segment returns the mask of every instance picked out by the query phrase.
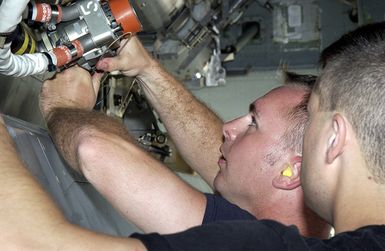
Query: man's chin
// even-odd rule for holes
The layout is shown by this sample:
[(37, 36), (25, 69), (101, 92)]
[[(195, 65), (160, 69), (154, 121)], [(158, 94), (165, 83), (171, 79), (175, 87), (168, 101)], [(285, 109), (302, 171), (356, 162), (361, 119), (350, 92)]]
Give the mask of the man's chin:
[(221, 193), (221, 186), (223, 183), (223, 178), (220, 170), (214, 179), (213, 184), (213, 186), (215, 191)]

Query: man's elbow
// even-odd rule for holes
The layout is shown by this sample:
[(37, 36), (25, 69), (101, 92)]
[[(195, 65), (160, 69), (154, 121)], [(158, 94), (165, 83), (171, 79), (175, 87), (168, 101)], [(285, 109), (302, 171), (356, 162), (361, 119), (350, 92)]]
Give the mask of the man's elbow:
[(102, 137), (98, 136), (97, 133), (91, 132), (86, 133), (82, 133), (81, 137), (79, 138), (78, 145), (76, 150), (79, 170), (78, 171), (86, 175), (86, 173), (91, 171), (99, 166), (98, 163), (101, 163), (102, 159), (106, 157), (104, 153), (106, 148), (108, 148), (108, 141)]

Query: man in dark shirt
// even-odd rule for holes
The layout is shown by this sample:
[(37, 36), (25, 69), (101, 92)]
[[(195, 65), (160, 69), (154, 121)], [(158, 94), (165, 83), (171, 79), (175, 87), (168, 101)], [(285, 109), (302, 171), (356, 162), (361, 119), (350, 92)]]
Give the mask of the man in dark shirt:
[[(91, 111), (97, 89), (93, 89), (88, 73), (79, 68), (73, 68), (59, 75), (53, 81), (45, 81), (41, 97), (42, 110), (47, 122), (50, 133), (62, 155), (73, 168), (83, 173), (87, 178), (126, 218), (146, 232), (172, 233), (198, 225), (222, 220), (273, 219), (288, 224), (295, 224), (302, 234), (309, 236), (327, 237), (329, 233), (329, 226), (304, 205), (303, 194), (299, 179), (300, 173), (303, 129), (307, 120), (306, 105), (311, 86), (315, 82), (315, 77), (286, 73), (285, 81), (286, 85), (275, 89), (251, 104), (249, 113), (224, 125), (223, 130), (225, 141), (221, 147), (222, 155), (219, 159), (220, 170), (215, 178), (215, 187), (225, 199), (217, 195), (204, 194), (188, 186), (161, 164), (136, 146), (122, 124), (102, 114)], [(194, 113), (198, 110), (206, 109), (199, 121), (206, 121), (206, 128), (213, 132), (217, 124), (205, 118), (210, 111), (195, 99), (190, 102), (178, 102), (181, 110), (194, 104)], [(191, 152), (196, 153), (197, 159), (207, 149), (198, 146), (207, 140), (205, 135), (193, 136), (188, 134), (183, 137), (187, 143), (191, 142)], [(181, 84), (161, 69), (161, 76), (167, 76), (176, 88), (181, 88)], [(184, 112), (186, 121), (193, 120), (188, 112)], [(183, 88), (183, 95), (192, 95)], [(192, 130), (196, 125), (183, 126)], [(215, 147), (213, 141), (209, 144), (217, 150), (219, 145)], [(221, 131), (215, 131), (214, 137)], [(200, 115), (193, 115), (197, 120)]]
[[(328, 237), (330, 227), (304, 205), (303, 194), (299, 179), (301, 166), (302, 146), (302, 135), (307, 120), (306, 101), (315, 77), (285, 73), (285, 85), (275, 89), (253, 102), (245, 115), (225, 124), (210, 110), (199, 101), (152, 58), (148, 54), (138, 40), (134, 36), (120, 52), (118, 57), (103, 60), (99, 67), (109, 71), (120, 69), (123, 74), (130, 76), (135, 75), (150, 103), (156, 110), (183, 158), (221, 195), (204, 194), (190, 187), (161, 164), (139, 149), (127, 133), (122, 124), (112, 122), (111, 118), (91, 111), (94, 105), (99, 82), (95, 77), (93, 89), (88, 72), (78, 68), (71, 69), (57, 76), (54, 80), (45, 82), (42, 89), (41, 107), (51, 135), (60, 153), (74, 169), (80, 172), (130, 221), (146, 232), (172, 233), (198, 225), (221, 220), (272, 219), (288, 224), (295, 224), (303, 235), (309, 236)], [(222, 132), (225, 140), (222, 146)]]

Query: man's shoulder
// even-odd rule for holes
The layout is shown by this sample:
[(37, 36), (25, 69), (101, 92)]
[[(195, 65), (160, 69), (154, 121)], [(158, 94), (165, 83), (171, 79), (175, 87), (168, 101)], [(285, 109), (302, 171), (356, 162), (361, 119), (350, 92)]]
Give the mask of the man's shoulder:
[(145, 235), (136, 234), (131, 237), (140, 239), (144, 244), (148, 250), (200, 250), (230, 250), (267, 250), (276, 251), (284, 250), (307, 251), (309, 250), (304, 239), (299, 233), (297, 228), (293, 226), (289, 227), (270, 220), (264, 220), (260, 221), (256, 220), (252, 221), (222, 221), (195, 227), (180, 233), (168, 235), (161, 235), (157, 234)]
[[(385, 225), (380, 225), (366, 226), (353, 231), (340, 233), (331, 238), (322, 240), (322, 239), (301, 236), (295, 226), (286, 226), (278, 222), (270, 220), (261, 220), (258, 225), (249, 223), (253, 228), (254, 238), (258, 238), (260, 236), (264, 236), (266, 243), (272, 241), (281, 242), (286, 246), (287, 250), (315, 250), (319, 251), (326, 250), (385, 250)], [(267, 233), (268, 236), (262, 235)]]
[(257, 218), (245, 210), (242, 209), (238, 206), (230, 202), (221, 196), (212, 194), (205, 194), (207, 200), (205, 213), (204, 218), (202, 224), (212, 223), (212, 222), (228, 220), (254, 220)]
[(260, 221), (223, 221), (192, 228), (182, 233), (167, 235), (162, 236), (158, 234), (144, 235), (133, 235), (132, 237), (142, 240), (148, 250), (252, 250), (288, 250), (296, 251), (349, 250), (385, 250), (385, 226), (369, 226), (354, 231), (339, 234), (332, 238), (325, 240), (314, 238), (308, 238), (301, 236), (297, 228), (293, 226), (286, 226), (278, 222), (270, 220), (262, 220)]

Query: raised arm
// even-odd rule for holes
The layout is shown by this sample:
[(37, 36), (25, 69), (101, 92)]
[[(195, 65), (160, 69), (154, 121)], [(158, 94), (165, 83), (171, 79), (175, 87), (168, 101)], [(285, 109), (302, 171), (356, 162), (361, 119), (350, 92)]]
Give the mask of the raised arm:
[(96, 250), (146, 250), (141, 242), (134, 239), (112, 237), (91, 232), (68, 223), (49, 197), (35, 180), (28, 172), (23, 165), (22, 161), (18, 158), (11, 138), (8, 133), (0, 115), (0, 214), (0, 244), (2, 250), (69, 250), (73, 251)]
[(93, 87), (89, 74), (80, 68), (74, 68), (60, 74), (53, 80), (44, 82), (41, 97), (41, 107), (51, 135), (59, 151), (69, 164), (76, 170), (84, 174), (101, 194), (130, 221), (146, 232), (154, 232), (167, 233), (179, 231), (201, 224), (205, 210), (206, 202), (205, 196), (185, 183), (161, 163), (156, 160), (140, 148), (127, 132), (122, 123), (99, 112), (90, 111), (94, 103), (98, 85), (96, 80)]
[(161, 67), (147, 52), (140, 42), (136, 37), (132, 37), (124, 46), (116, 57), (103, 59), (97, 66), (101, 70), (108, 71), (121, 70), (122, 73), (128, 76), (136, 76), (142, 86), (148, 100), (160, 116), (177, 148), (185, 160), (194, 170), (198, 172), (209, 185), (213, 188), (213, 181), (219, 169), (218, 168), (217, 162), (220, 155), (219, 148), (222, 142), (222, 121), (208, 108), (198, 100), (178, 81)]

